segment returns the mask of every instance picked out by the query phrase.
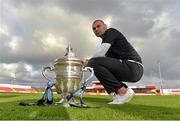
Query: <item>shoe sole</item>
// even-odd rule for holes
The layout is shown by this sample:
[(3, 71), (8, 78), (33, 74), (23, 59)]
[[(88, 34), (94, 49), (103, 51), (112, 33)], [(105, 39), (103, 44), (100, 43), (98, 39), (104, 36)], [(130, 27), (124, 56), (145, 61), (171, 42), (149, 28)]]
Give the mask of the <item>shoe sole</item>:
[(110, 105), (121, 105), (125, 103), (123, 103), (107, 103)]

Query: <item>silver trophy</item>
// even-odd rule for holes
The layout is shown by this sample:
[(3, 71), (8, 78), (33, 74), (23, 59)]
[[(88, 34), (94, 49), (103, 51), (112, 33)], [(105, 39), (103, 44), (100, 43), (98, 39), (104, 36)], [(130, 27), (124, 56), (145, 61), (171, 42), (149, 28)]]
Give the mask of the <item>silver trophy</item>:
[[(57, 93), (60, 94), (61, 94), (62, 97), (59, 102), (55, 103), (57, 104), (61, 104), (66, 107), (67, 107), (71, 106), (69, 105), (75, 102), (74, 101), (73, 98), (66, 99), (68, 98), (66, 97), (73, 94), (71, 93), (81, 88), (82, 85), (84, 80), (84, 71), (85, 73), (88, 69), (91, 73), (91, 75), (86, 79), (86, 83), (94, 74), (93, 69), (89, 67), (87, 67), (83, 68), (83, 61), (75, 57), (75, 55), (70, 46), (70, 44), (66, 49), (66, 53), (64, 57), (62, 58), (56, 59), (55, 62), (52, 67), (45, 67), (43, 68), (43, 72), (46, 72), (44, 71), (49, 70), (55, 72), (56, 88)], [(42, 74), (48, 79), (44, 74), (45, 73)]]

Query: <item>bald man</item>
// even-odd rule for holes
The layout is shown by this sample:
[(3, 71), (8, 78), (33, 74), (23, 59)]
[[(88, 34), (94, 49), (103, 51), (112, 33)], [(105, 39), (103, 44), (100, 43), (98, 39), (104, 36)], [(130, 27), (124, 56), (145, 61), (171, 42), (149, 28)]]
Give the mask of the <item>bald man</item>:
[(140, 80), (143, 74), (143, 67), (141, 58), (137, 52), (133, 47), (127, 40), (123, 34), (117, 30), (113, 28), (108, 29), (105, 23), (101, 20), (95, 20), (92, 25), (92, 27), (94, 34), (98, 37), (102, 38), (102, 43), (93, 56), (89, 61), (84, 64), (91, 67), (94, 69), (95, 75), (104, 87), (109, 94), (114, 92), (115, 93), (115, 97), (114, 97), (112, 102), (108, 103), (109, 104), (122, 104), (126, 103), (130, 101), (134, 95), (134, 91), (125, 84), (124, 82), (136, 82)]

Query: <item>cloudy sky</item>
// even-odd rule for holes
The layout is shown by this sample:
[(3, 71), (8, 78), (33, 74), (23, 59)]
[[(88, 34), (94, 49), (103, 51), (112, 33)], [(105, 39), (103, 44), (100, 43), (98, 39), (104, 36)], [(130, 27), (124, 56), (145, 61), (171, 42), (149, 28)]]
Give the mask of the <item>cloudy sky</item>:
[(0, 83), (26, 84), (31, 85), (43, 85), (45, 81), (41, 74), (42, 66), (52, 65), (55, 59), (63, 57), (68, 43), (70, 42), (78, 58), (83, 59), (91, 57), (93, 53), (100, 44), (101, 42), (101, 38), (96, 38), (91, 29), (92, 22), (96, 19), (101, 19), (105, 21), (108, 26), (115, 28), (122, 32), (139, 53), (141, 55), (145, 69), (143, 77), (139, 82), (133, 85), (141, 86), (144, 85), (154, 85), (159, 86), (160, 82), (159, 63), (160, 65), (161, 75), (164, 88), (180, 88), (180, 6), (180, 0), (100, 0), (0, 0)]

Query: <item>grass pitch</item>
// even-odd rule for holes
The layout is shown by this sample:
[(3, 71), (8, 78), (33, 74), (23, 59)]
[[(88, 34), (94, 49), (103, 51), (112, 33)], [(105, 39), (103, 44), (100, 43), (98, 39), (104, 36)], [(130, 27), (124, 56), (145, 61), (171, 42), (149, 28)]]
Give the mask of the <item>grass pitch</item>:
[[(94, 96), (86, 95), (84, 97), (84, 101), (88, 104), (89, 108), (77, 108), (73, 107), (69, 108), (65, 108), (61, 106), (52, 105), (46, 106), (27, 106), (23, 107), (18, 105), (21, 101), (31, 102), (35, 102), (41, 98), (43, 94), (32, 94), (12, 93), (0, 93), (0, 119), (3, 120), (180, 120), (180, 96), (135, 96), (128, 104), (120, 105), (108, 105), (107, 103), (113, 99), (109, 96), (102, 96), (98, 95)], [(54, 95), (55, 102), (59, 100), (58, 95)]]

